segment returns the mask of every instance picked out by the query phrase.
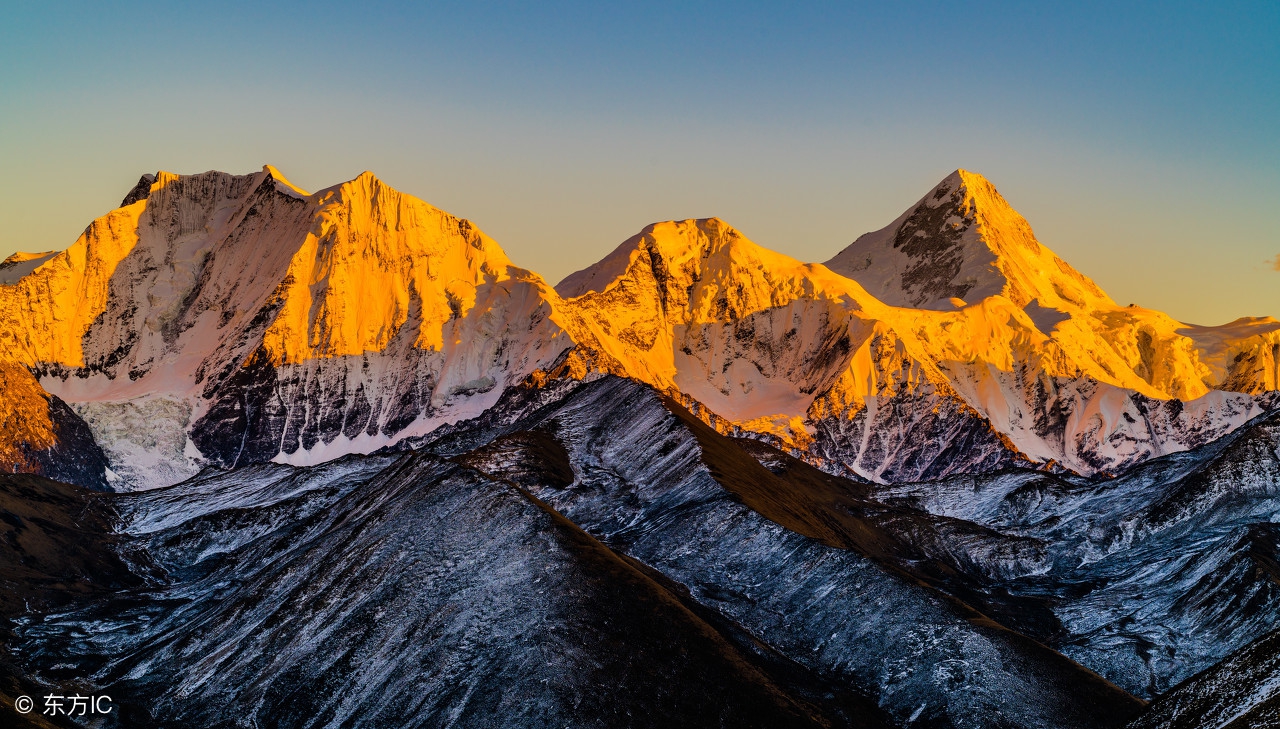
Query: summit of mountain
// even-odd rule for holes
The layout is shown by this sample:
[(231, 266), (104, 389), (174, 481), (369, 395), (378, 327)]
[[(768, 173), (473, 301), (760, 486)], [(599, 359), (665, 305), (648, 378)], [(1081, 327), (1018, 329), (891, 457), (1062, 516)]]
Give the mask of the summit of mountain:
[(1001, 294), (1021, 308), (1034, 301), (1041, 307), (1091, 309), (1114, 306), (1114, 302), (1095, 283), (1069, 265), (1037, 240), (1029, 224), (982, 175), (961, 169), (949, 175), (887, 227), (861, 236), (825, 264), (832, 270), (863, 283), (877, 298), (896, 306), (946, 310)]
[[(784, 299), (794, 294), (811, 295), (823, 287), (850, 288), (846, 282), (834, 283), (835, 278), (819, 264), (808, 264), (758, 245), (725, 221), (713, 217), (654, 223), (625, 241), (598, 263), (569, 275), (556, 286), (557, 293), (566, 298), (575, 298), (591, 293), (601, 293), (626, 278), (637, 265), (648, 265), (662, 285), (662, 295), (675, 294), (676, 290), (710, 277), (722, 281), (732, 278), (743, 285), (740, 296), (746, 306), (769, 306), (774, 299)], [(745, 282), (758, 280), (772, 286), (770, 290), (747, 288)], [(788, 287), (792, 283), (804, 290), (792, 292)], [(864, 294), (860, 298), (867, 302), (873, 300)]]

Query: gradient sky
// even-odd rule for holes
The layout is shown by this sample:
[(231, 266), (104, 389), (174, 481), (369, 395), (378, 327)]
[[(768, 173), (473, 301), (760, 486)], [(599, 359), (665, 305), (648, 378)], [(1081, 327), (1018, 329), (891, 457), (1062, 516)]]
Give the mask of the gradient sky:
[(91, 220), (114, 207), (143, 172), (254, 171), (272, 162), (301, 187), (316, 190), (372, 170), (391, 185), (477, 223), (519, 264), (555, 280), (595, 261), (649, 222), (719, 215), (758, 243), (804, 260), (825, 261), (859, 234), (886, 225), (957, 166), (983, 173), (1029, 219), (1040, 239), (1123, 303), (1139, 303), (1193, 323), (1214, 324), (1247, 315), (1280, 315), (1280, 232), (1280, 3), (810, 3), (799, 9), (779, 3), (302, 3), (41, 3), (14, 0), (0, 11), (0, 251), (65, 249)]

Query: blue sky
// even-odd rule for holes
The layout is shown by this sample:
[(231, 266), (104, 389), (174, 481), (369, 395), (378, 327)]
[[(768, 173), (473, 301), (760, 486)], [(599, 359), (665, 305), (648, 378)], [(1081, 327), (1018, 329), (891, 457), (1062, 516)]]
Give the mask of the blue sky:
[(824, 261), (862, 232), (884, 226), (957, 166), (983, 173), (1030, 220), (1040, 239), (1124, 303), (1136, 302), (1196, 323), (1217, 323), (1245, 315), (1280, 315), (1280, 275), (1268, 262), (1280, 253), (1280, 236), (1272, 219), (1280, 194), (1280, 3), (1002, 3), (678, 4), (356, 3), (78, 4), (11, 2), (0, 13), (0, 253), (66, 247), (91, 219), (113, 207), (142, 172), (254, 171), (269, 161), (306, 189), (326, 187), (371, 169), (390, 184), (473, 221), (500, 242), (515, 261), (554, 280), (597, 259), (654, 220), (719, 215), (761, 244), (805, 260)]

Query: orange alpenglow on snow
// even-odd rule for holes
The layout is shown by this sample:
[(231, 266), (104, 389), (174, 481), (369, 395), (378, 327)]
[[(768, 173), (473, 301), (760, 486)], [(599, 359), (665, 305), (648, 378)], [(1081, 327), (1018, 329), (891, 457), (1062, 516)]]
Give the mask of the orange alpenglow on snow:
[(1024, 465), (1097, 473), (1208, 442), (1263, 411), (1276, 388), (1280, 321), (1252, 318), (1221, 327), (1191, 327), (1153, 310), (1120, 306), (1036, 239), (1028, 224), (981, 175), (957, 170), (886, 228), (861, 237), (825, 264), (805, 263), (760, 247), (718, 218), (649, 225), (601, 260), (551, 287), (539, 275), (514, 266), (497, 244), (473, 225), (387, 186), (370, 173), (314, 194), (299, 190), (269, 165), (257, 174), (145, 175), (120, 208), (95, 221), (71, 248), (58, 254), (18, 254), (0, 265), (0, 337), (11, 360), (41, 375), (41, 383), (85, 417), (126, 487), (155, 486), (191, 474), (206, 462), (225, 466), (267, 460), (306, 464), (389, 445), (488, 410), (510, 388), (607, 373), (637, 379), (676, 397), (722, 431), (758, 435), (833, 469), (887, 482)]

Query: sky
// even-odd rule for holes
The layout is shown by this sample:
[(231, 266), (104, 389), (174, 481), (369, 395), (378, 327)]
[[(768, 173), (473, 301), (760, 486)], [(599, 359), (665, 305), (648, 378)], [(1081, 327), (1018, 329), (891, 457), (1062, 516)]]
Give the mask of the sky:
[(956, 167), (982, 173), (1027, 218), (1042, 241), (1124, 304), (1137, 303), (1199, 325), (1280, 313), (1280, 234), (1274, 220), (1280, 196), (1280, 3), (960, 3), (463, 3), (67, 3), (12, 0), (0, 7), (0, 254), (66, 248), (92, 219), (111, 210), (145, 172), (255, 171), (270, 162), (305, 190), (325, 188), (371, 170), (390, 185), (471, 221), (497, 240), (515, 262), (553, 281), (593, 263), (650, 222), (719, 215), (761, 245), (807, 261), (825, 261), (862, 233), (887, 225)]

